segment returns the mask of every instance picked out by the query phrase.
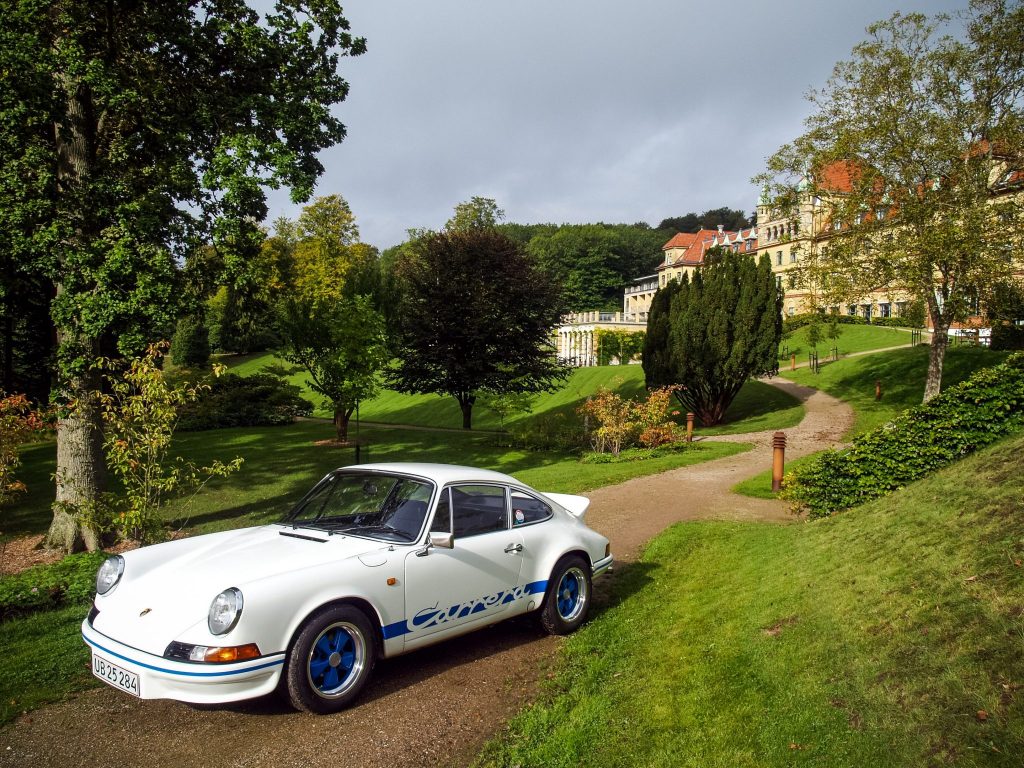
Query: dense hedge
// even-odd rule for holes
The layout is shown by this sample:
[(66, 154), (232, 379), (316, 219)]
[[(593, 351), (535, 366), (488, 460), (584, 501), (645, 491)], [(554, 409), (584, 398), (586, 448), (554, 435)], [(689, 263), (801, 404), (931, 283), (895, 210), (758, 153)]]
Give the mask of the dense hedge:
[(309, 416), (312, 411), (312, 404), (300, 396), (301, 389), (272, 374), (256, 374), (245, 377), (227, 373), (210, 381), (210, 390), (204, 393), (197, 401), (182, 408), (179, 416), (178, 429), (195, 431), (227, 427), (248, 426), (271, 426), (291, 423), (299, 416)]
[(1001, 364), (979, 371), (967, 380), (951, 387), (925, 404), (909, 409), (881, 427), (857, 437), (850, 448), (839, 451), (832, 450), (788, 475), (784, 497), (793, 500), (798, 508), (808, 511), (812, 517), (823, 516), (887, 494), (1008, 434), (1024, 427), (1024, 353), (1016, 353)]
[(17, 574), (0, 578), (0, 619), (75, 603), (87, 604), (95, 592), (95, 576), (100, 565), (107, 556), (103, 551), (70, 555), (53, 564), (36, 566)]

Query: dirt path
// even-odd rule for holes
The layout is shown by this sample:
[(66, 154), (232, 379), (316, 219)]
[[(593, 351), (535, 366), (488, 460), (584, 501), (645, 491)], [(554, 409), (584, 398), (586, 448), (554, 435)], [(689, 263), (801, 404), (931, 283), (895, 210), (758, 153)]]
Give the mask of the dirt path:
[[(66, 702), (30, 713), (0, 732), (0, 766), (124, 768), (135, 766), (182, 768), (213, 766), (284, 768), (288, 766), (464, 766), (531, 696), (555, 660), (561, 639), (540, 635), (531, 622), (524, 617), (378, 665), (367, 695), (353, 708), (330, 718), (297, 714), (271, 697), (230, 707), (201, 709), (170, 701), (138, 701), (106, 687), (83, 693)], [(672, 523), (683, 520), (712, 519), (783, 521), (788, 515), (781, 502), (750, 499), (728, 493), (736, 482), (771, 467), (771, 432), (713, 438), (755, 444), (753, 451), (592, 491), (589, 524), (609, 537), (618, 562), (634, 561), (645, 542)], [(770, 383), (805, 400), (806, 418), (788, 433), (787, 457), (797, 457), (838, 443), (853, 421), (849, 407), (820, 392), (778, 379)]]

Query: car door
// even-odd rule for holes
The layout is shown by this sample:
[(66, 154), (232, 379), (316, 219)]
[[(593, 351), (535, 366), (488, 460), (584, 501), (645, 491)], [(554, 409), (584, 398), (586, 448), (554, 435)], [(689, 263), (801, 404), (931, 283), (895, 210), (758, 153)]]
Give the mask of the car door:
[(456, 634), (499, 619), (515, 598), (521, 570), (523, 545), (522, 537), (509, 526), (508, 487), (499, 484), (467, 483), (453, 485), (442, 490), (431, 526), (432, 533), (454, 533), (454, 546), (450, 549), (435, 546), (410, 552), (406, 559), (406, 648)]

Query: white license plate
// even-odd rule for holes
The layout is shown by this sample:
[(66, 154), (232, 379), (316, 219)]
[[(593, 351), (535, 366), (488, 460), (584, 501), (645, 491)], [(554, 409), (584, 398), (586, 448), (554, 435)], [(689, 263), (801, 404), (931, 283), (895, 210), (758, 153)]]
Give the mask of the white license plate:
[(92, 671), (95, 676), (112, 686), (140, 698), (140, 684), (139, 675), (114, 664), (94, 652), (92, 656)]

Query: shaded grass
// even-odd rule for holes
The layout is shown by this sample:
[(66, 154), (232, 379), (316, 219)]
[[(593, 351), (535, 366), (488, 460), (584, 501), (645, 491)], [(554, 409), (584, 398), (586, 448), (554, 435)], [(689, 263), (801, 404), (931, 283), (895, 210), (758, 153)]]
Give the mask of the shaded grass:
[[(538, 394), (531, 398), (531, 412), (511, 415), (502, 422), (497, 415), (487, 409), (481, 397), (473, 410), (473, 428), (481, 430), (496, 430), (516, 424), (527, 424), (534, 418), (563, 414), (575, 417), (576, 410), (601, 387), (609, 388), (626, 398), (639, 399), (646, 395), (643, 369), (638, 365), (574, 368), (563, 386), (554, 392)], [(792, 397), (760, 382), (750, 381), (743, 388), (727, 412), (722, 424), (706, 430), (704, 434), (723, 434), (784, 428), (798, 423), (803, 415), (802, 406)], [(378, 396), (360, 405), (360, 417), (363, 421), (440, 428), (461, 428), (462, 412), (454, 398), (435, 395), (411, 395), (384, 389)], [(269, 353), (243, 357), (226, 357), (221, 360), (233, 371), (241, 375), (256, 373), (267, 364), (281, 361)], [(304, 396), (316, 404), (315, 415), (323, 417), (331, 416), (322, 406), (322, 398), (309, 391), (304, 372), (288, 376), (290, 382), (303, 388)], [(685, 425), (685, 412), (680, 421)]]
[(90, 652), (81, 637), (80, 626), (88, 611), (88, 605), (75, 605), (2, 622), (0, 634), (0, 655), (4, 660), (4, 674), (0, 676), (0, 725), (8, 722), (21, 714), (44, 704), (62, 699), (71, 693), (99, 685), (90, 672)]
[(541, 701), (523, 711), (511, 724), (506, 735), (486, 748), (481, 764), (505, 766), (891, 766), (922, 765), (1016, 766), (1024, 752), (1024, 513), (1024, 473), (1021, 466), (1024, 437), (1014, 437), (887, 498), (820, 522), (785, 526), (716, 522), (681, 524), (654, 540), (640, 564), (623, 568), (616, 577), (609, 603), (597, 618), (565, 644), (561, 668)]

